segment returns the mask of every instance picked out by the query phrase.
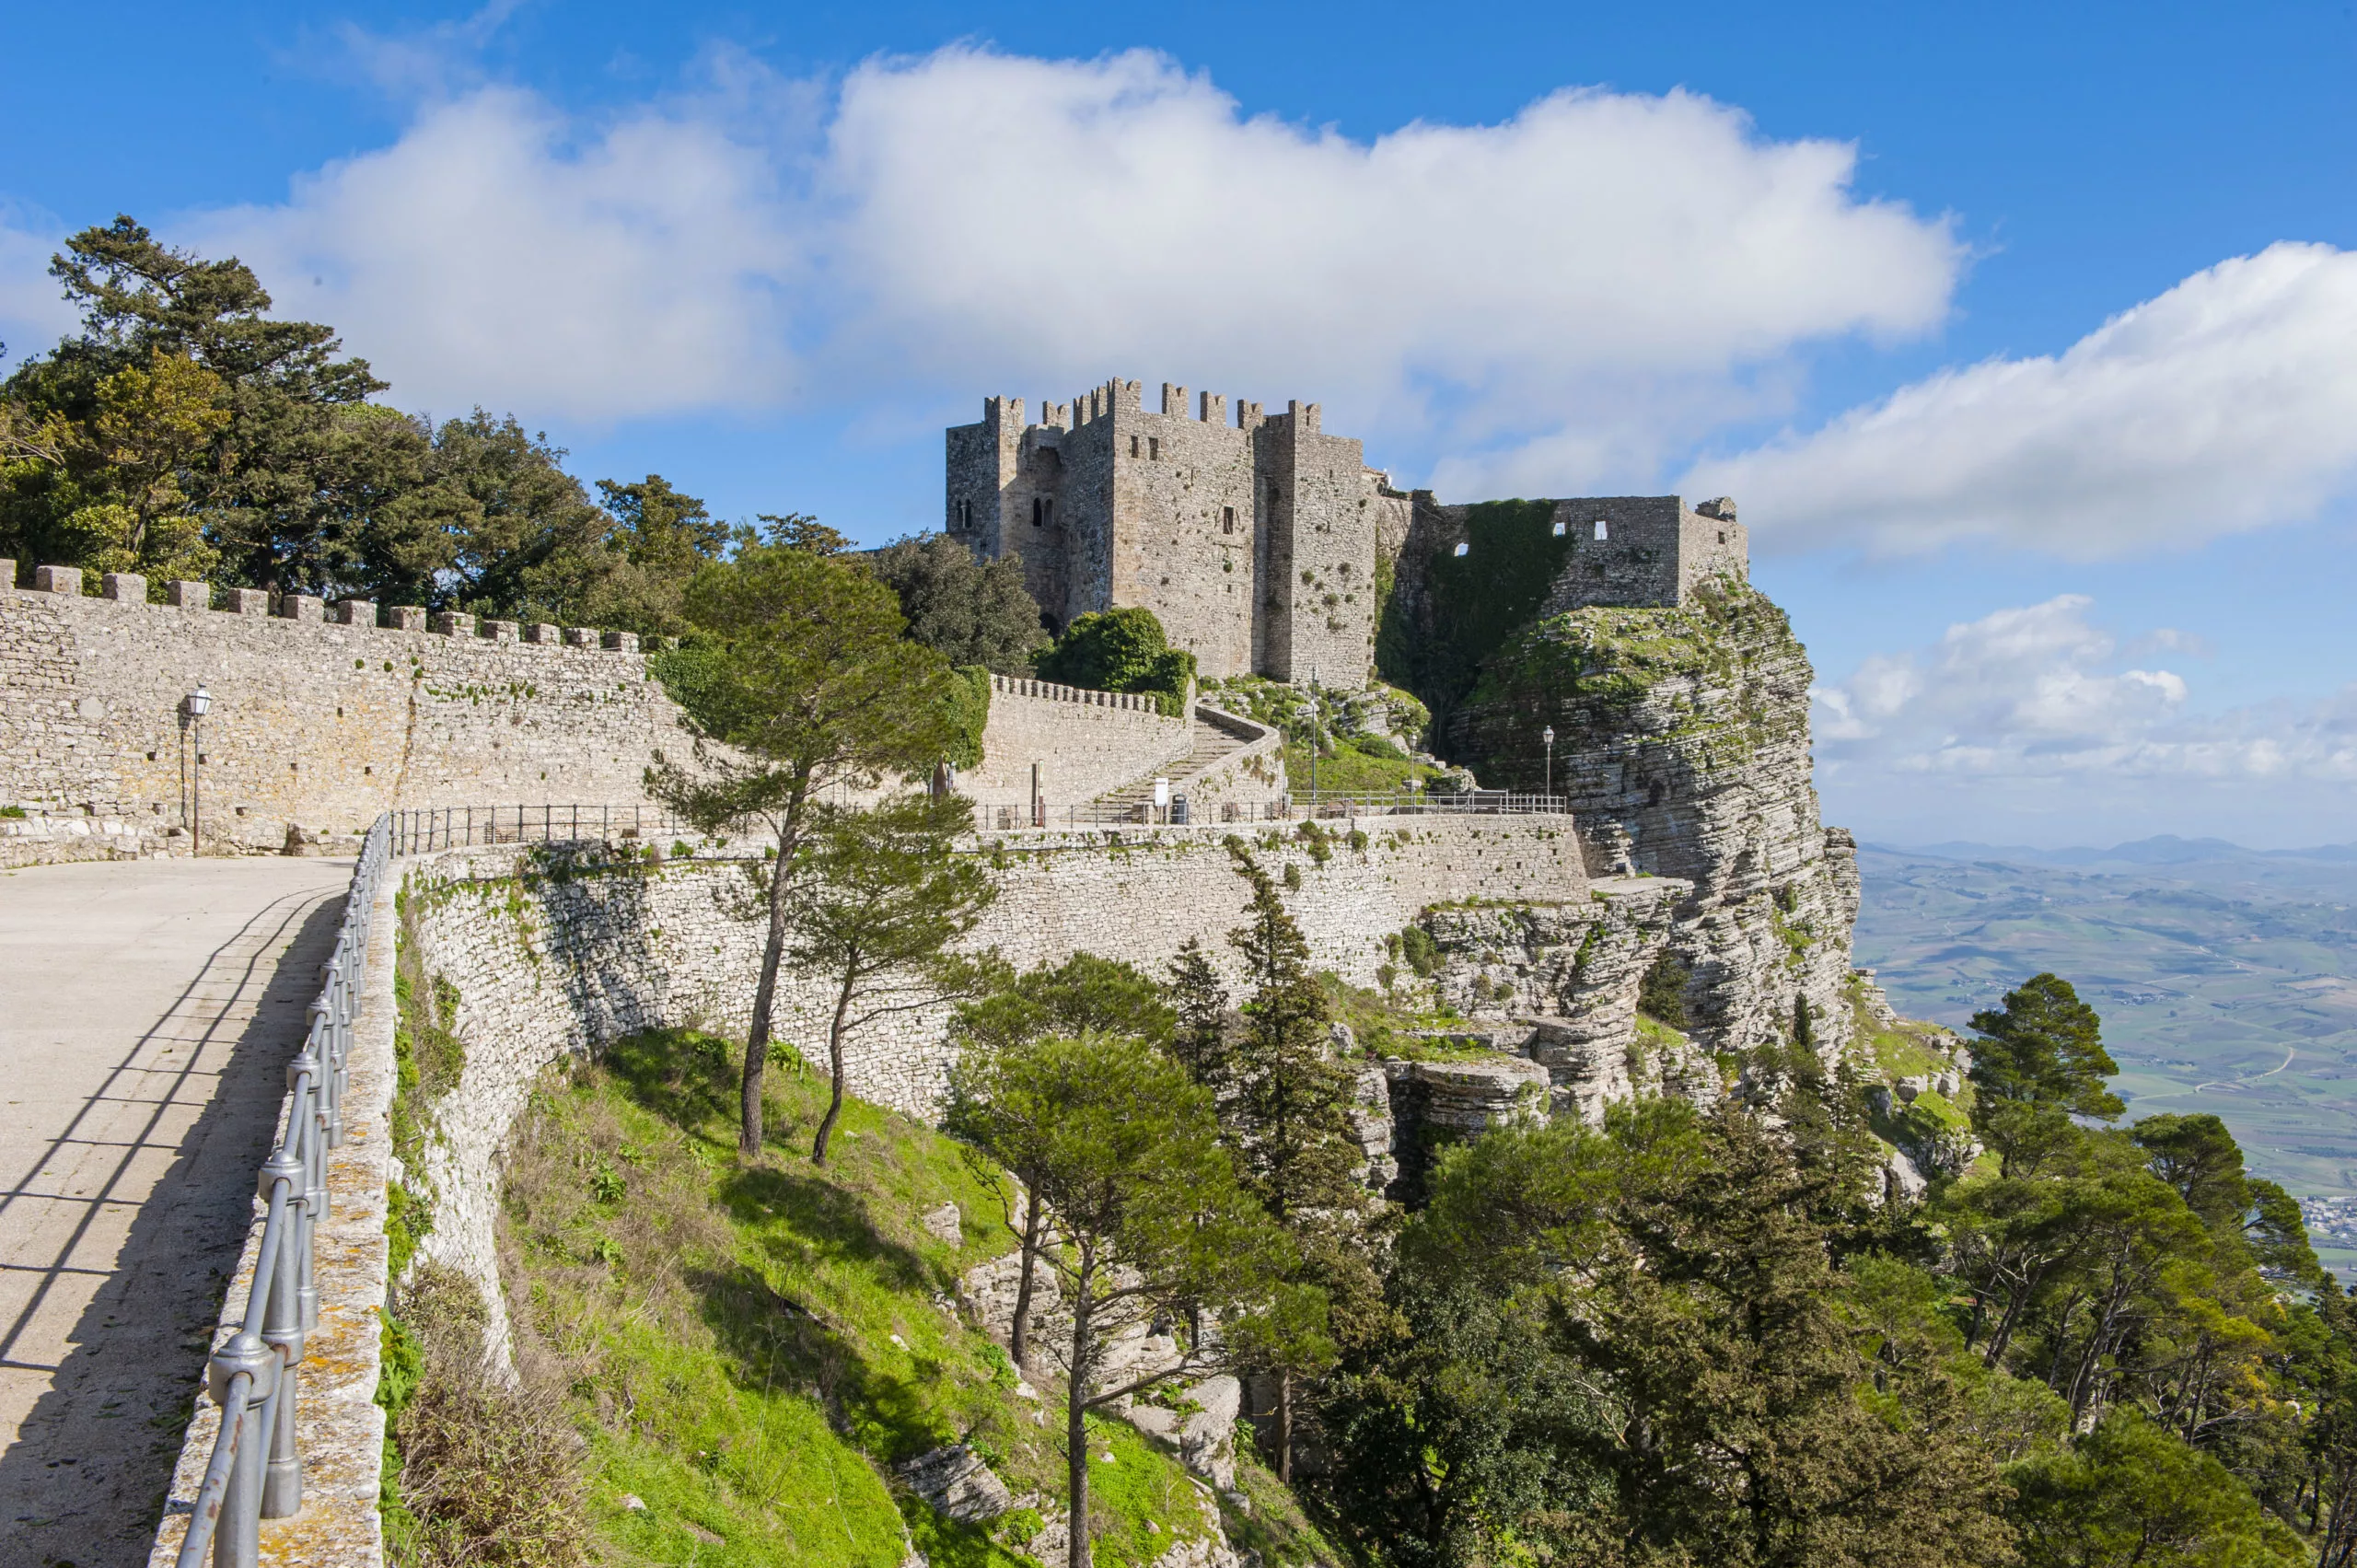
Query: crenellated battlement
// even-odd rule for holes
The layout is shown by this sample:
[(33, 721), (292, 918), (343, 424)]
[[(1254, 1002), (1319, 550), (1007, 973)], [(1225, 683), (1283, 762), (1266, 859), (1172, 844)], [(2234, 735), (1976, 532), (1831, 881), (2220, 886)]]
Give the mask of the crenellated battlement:
[(1073, 687), (1038, 679), (993, 674), (991, 678), (993, 695), (1089, 705), (1126, 712), (1148, 713), (1160, 717), (1160, 707), (1152, 694), (1118, 692)]
[[(200, 836), (206, 853), (268, 851), (347, 838), (385, 809), (465, 798), (518, 803), (638, 797), (656, 749), (684, 750), (676, 708), (652, 676), (635, 633), (496, 620), (401, 607), (176, 581), (155, 604), (138, 575), (110, 574), (87, 596), (80, 571), (47, 565), (31, 574), (35, 587), (0, 591), (0, 802), (36, 817), (136, 824), (126, 842), (182, 854)], [(209, 699), (201, 716), (191, 699), (201, 687)]]
[[(946, 432), (947, 529), (986, 558), (1016, 559), (1052, 633), (1086, 613), (1131, 605), (1153, 610), (1175, 645), (1193, 653), (1207, 678), (1244, 673), (1353, 686), (1371, 673), (1382, 568), (1395, 567), (1412, 533), (1467, 549), (1462, 512), (1394, 485), (1388, 473), (1366, 464), (1362, 442), (1324, 432), (1321, 403), (1290, 399), (1273, 414), (1260, 402), (1206, 390), (1164, 381), (1157, 410), (1144, 409), (1139, 381), (1113, 377), (1064, 403), (1041, 404), (1041, 424), (1025, 425), (1022, 398), (986, 397), (981, 423)], [(1682, 604), (1700, 584), (1720, 575), (1747, 576), (1747, 539), (1724, 498), (1688, 507), (1676, 497), (1621, 497), (1553, 503), (1552, 532), (1578, 560), (1550, 589), (1550, 603)]]
[[(163, 585), (164, 603), (157, 605), (148, 598), (149, 580), (142, 575), (121, 573), (103, 574), (98, 596), (84, 594), (82, 569), (43, 564), (33, 569), (33, 587), (10, 591), (180, 612), (199, 611), (254, 620), (475, 639), (495, 644), (640, 653), (641, 636), (633, 633), (490, 619), (455, 612), (431, 612), (420, 607), (383, 607), (364, 599), (326, 600), (315, 596), (243, 588), (215, 589), (203, 581), (174, 580)], [(14, 584), (17, 562), (0, 557), (0, 583)], [(659, 637), (649, 640), (654, 647), (677, 647), (678, 638)], [(1021, 400), (1014, 400), (1018, 418)]]

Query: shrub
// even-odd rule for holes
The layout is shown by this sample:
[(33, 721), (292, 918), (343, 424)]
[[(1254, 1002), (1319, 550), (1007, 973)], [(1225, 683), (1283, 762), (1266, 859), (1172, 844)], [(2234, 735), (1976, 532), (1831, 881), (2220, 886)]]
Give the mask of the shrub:
[(1682, 1030), (1689, 1027), (1683, 992), (1690, 977), (1690, 968), (1673, 954), (1666, 951), (1658, 957), (1641, 981), (1639, 1009), (1642, 1014), (1669, 1027)]
[(1153, 694), (1167, 715), (1178, 713), (1196, 672), (1194, 654), (1169, 648), (1163, 627), (1150, 610), (1132, 607), (1082, 615), (1037, 661), (1037, 672), (1042, 679), (1087, 689)]
[(1422, 977), (1428, 977), (1437, 970), (1441, 961), (1439, 947), (1434, 937), (1421, 926), (1411, 924), (1398, 934), (1400, 956), (1413, 972)]
[(400, 1457), (399, 1511), (387, 1519), (395, 1560), (432, 1567), (493, 1562), (527, 1568), (573, 1568), (589, 1562), (581, 1441), (554, 1401), (527, 1386), (510, 1388), (496, 1382), (484, 1354), (488, 1310), (471, 1283), (447, 1264), (422, 1263), (401, 1294), (399, 1336), (411, 1342), (393, 1368), (411, 1382), (391, 1424)]

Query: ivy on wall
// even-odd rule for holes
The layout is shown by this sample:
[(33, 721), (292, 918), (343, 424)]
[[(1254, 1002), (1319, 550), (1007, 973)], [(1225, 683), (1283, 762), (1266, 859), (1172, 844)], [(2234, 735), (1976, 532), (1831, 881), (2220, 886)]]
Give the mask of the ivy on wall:
[(1485, 663), (1512, 633), (1532, 619), (1576, 544), (1575, 538), (1552, 533), (1554, 501), (1516, 499), (1475, 504), (1466, 508), (1465, 554), (1455, 554), (1455, 540), (1434, 541), (1421, 574), (1430, 602), (1421, 607), (1408, 605), (1388, 581), (1377, 636), (1377, 669), (1383, 678), (1411, 691), (1443, 719), (1471, 693)]

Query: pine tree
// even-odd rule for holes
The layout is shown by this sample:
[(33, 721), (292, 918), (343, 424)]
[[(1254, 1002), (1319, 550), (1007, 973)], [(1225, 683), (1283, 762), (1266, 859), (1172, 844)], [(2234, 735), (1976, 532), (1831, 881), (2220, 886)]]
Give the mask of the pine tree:
[[(1308, 967), (1309, 949), (1278, 888), (1254, 861), (1242, 858), (1238, 869), (1252, 884), (1248, 923), (1230, 934), (1255, 986), (1227, 1060), (1228, 1126), (1246, 1185), (1300, 1247), (1304, 1268), (1295, 1283), (1319, 1291), (1328, 1300), (1328, 1323), (1341, 1322), (1345, 1333), (1359, 1313), (1331, 1314), (1336, 1303), (1372, 1306), (1380, 1293), (1364, 1254), (1363, 1229), (1369, 1196), (1363, 1181), (1364, 1156), (1350, 1117), (1353, 1074), (1330, 1055), (1331, 1002)], [(1311, 1334), (1271, 1347), (1270, 1366), (1277, 1384), (1276, 1449), (1279, 1476), (1290, 1480), (1297, 1382), (1331, 1365), (1336, 1347), (1327, 1333)]]
[(1172, 1054), (1197, 1083), (1215, 1087), (1225, 1076), (1228, 1046), (1227, 992), (1199, 938), (1190, 937), (1172, 962), (1166, 993), (1178, 1018), (1171, 1044)]

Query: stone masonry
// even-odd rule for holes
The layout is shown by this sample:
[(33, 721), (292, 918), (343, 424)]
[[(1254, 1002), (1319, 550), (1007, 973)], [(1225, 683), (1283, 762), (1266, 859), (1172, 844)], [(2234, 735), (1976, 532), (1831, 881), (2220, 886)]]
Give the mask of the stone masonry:
[[(324, 608), (316, 598), (284, 595), (273, 614), (267, 595), (234, 589), (218, 610), (205, 584), (173, 584), (172, 604), (150, 605), (144, 579), (110, 575), (104, 597), (82, 596), (77, 572), (42, 567), (49, 589), (0, 590), (0, 804), (158, 829), (188, 824), (201, 775), (205, 847), (275, 852), (289, 844), (289, 830), (357, 836), (379, 812), (404, 806), (637, 800), (650, 753), (674, 733), (677, 710), (649, 676), (634, 635), (440, 616), (430, 631), (422, 611), (357, 603)], [(213, 696), (199, 738), (184, 700), (202, 682)], [(0, 563), (0, 582), (14, 581), (14, 564)]]
[[(404, 863), (405, 940), (459, 993), (455, 1028), (467, 1046), (463, 1081), (439, 1106), (428, 1175), (437, 1194), (435, 1228), (424, 1247), (492, 1285), (499, 1165), (510, 1128), (542, 1071), (638, 1029), (694, 1024), (741, 1038), (748, 1027), (762, 928), (744, 913), (745, 863), (714, 854), (656, 866), (592, 843), (563, 853), (514, 845), (419, 855)], [(975, 852), (992, 858), (1003, 892), (968, 946), (993, 948), (1024, 968), (1088, 950), (1157, 972), (1193, 936), (1236, 978), (1225, 933), (1242, 923), (1248, 891), (1218, 828), (1141, 828), (1110, 831), (984, 833)], [(1251, 852), (1274, 874), (1295, 868), (1301, 887), (1287, 896), (1319, 967), (1368, 985), (1387, 958), (1384, 940), (1433, 906), (1480, 897), (1606, 908), (1591, 896), (1577, 839), (1562, 818), (1365, 819), (1362, 846), (1352, 848), (1348, 822), (1323, 846), (1294, 834), (1251, 836)], [(916, 1116), (934, 1112), (950, 1059), (944, 1007), (883, 1019), (853, 1038), (847, 1054), (847, 1086), (864, 1097)], [(782, 976), (780, 1036), (822, 1062), (828, 997), (817, 976)], [(1659, 893), (1643, 888), (1628, 894), (1648, 908)]]
[(1193, 724), (1190, 716), (1163, 717), (1151, 695), (1091, 691), (1035, 679), (993, 675), (982, 763), (958, 776), (958, 789), (983, 808), (1029, 807), (1037, 766), (1039, 798), (1053, 807), (1085, 802), (1124, 785), (1172, 759), (1185, 756), (1192, 744)]
[[(307, 598), (232, 591), (216, 610), (205, 584), (172, 584), (174, 603), (151, 606), (140, 578), (110, 575), (103, 597), (84, 596), (78, 571), (43, 567), (37, 590), (0, 589), (0, 799), (27, 815), (0, 819), (0, 865), (186, 852), (200, 795), (205, 853), (290, 851), (357, 837), (378, 812), (403, 807), (625, 805), (642, 801), (644, 772), (657, 749), (683, 755), (691, 741), (632, 634), (436, 616), (357, 602), (327, 607)], [(983, 807), (1028, 807), (1034, 762), (1051, 807), (1079, 806), (1188, 755), (1198, 727), (1191, 717), (1163, 717), (1150, 697), (994, 677), (982, 761), (960, 784)], [(1281, 763), (1227, 782), (1202, 780), (1196, 796), (1264, 802), (1284, 793)], [(213, 700), (200, 731), (190, 720), (185, 699), (202, 682)]]
[(1022, 399), (987, 398), (982, 422), (946, 432), (946, 519), (949, 531), (988, 556), (1021, 559), (1029, 588), (1056, 631), (1081, 614), (1128, 605), (1153, 609), (1175, 646), (1194, 652), (1205, 677), (1258, 673), (1286, 680), (1306, 679), (1314, 667), (1329, 683), (1356, 686), (1371, 667), (1376, 615), (1376, 549), (1379, 517), (1397, 512), (1393, 531), (1403, 531), (1409, 499), (1364, 464), (1361, 441), (1323, 433), (1319, 405), (1295, 401), (1280, 415), (1239, 400), (1231, 423), (1225, 396), (1204, 392), (1190, 414), (1187, 389), (1165, 384), (1158, 413), (1144, 410), (1138, 382), (1115, 379), (1066, 404), (1046, 405), (1041, 424), (1026, 424)]
[[(1190, 414), (1187, 389), (1164, 383), (1159, 412), (1144, 409), (1139, 382), (1115, 379), (1069, 402), (1043, 404), (1039, 424), (1027, 424), (1021, 398), (985, 398), (982, 421), (946, 431), (946, 528), (985, 557), (1017, 559), (1052, 631), (1084, 613), (1132, 605), (1153, 610), (1174, 645), (1193, 652), (1207, 679), (1250, 674), (1354, 688), (1370, 673), (1378, 616), (1377, 584), (1413, 532), (1454, 544), (1465, 537), (1464, 507), (1394, 489), (1387, 473), (1365, 465), (1362, 442), (1323, 433), (1320, 405), (1295, 401), (1275, 415), (1252, 403), (1202, 392)], [(1568, 499), (1553, 502), (1556, 534), (1576, 534), (1580, 546), (1547, 599), (1546, 613), (1585, 605), (1683, 606), (1699, 585), (1719, 575), (1747, 576), (1747, 540), (1728, 498), (1688, 505), (1669, 496)]]

